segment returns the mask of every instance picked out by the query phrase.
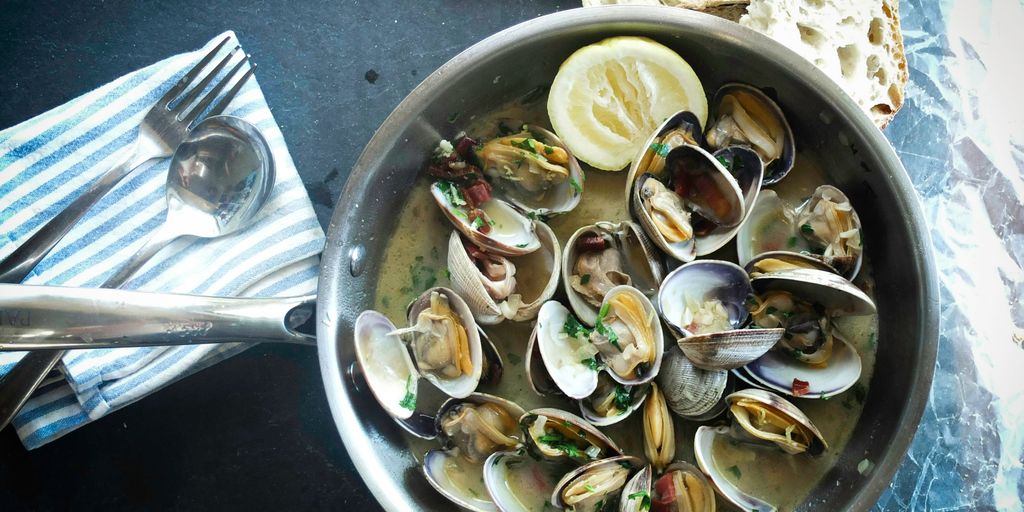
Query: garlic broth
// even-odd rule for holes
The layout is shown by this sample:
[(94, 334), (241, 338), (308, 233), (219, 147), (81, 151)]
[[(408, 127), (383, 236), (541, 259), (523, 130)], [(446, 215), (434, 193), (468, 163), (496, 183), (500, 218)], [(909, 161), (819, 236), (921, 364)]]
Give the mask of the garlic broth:
[[(797, 507), (832, 467), (848, 441), (860, 415), (874, 366), (876, 316), (840, 318), (837, 325), (862, 357), (863, 369), (860, 380), (853, 388), (830, 399), (791, 399), (820, 429), (830, 447), (817, 459), (806, 454), (793, 456), (777, 451), (722, 441), (716, 443), (712, 457), (739, 488), (789, 511)], [(429, 180), (421, 175), (403, 208), (388, 244), (376, 287), (375, 307), (398, 324), (404, 324), (406, 304), (431, 286), (449, 286), (446, 270), (448, 238), (453, 228), (429, 196)], [(482, 386), (477, 390), (511, 399), (528, 411), (538, 407), (556, 407), (580, 415), (578, 404), (563, 398), (541, 398), (527, 384), (524, 365), (525, 351), (533, 323), (506, 322), (485, 328), (504, 360), (504, 377), (498, 386)], [(626, 172), (601, 172), (583, 164), (586, 176), (582, 200), (573, 212), (553, 218), (548, 223), (562, 245), (578, 228), (603, 220), (616, 222), (630, 219), (625, 201)], [(816, 157), (805, 150), (797, 154), (795, 167), (784, 180), (770, 188), (790, 205), (799, 205), (826, 181)], [(472, 117), (466, 133), (486, 139), (497, 135), (498, 120), (512, 118), (548, 127), (543, 102), (535, 102), (529, 109), (519, 105), (508, 106), (485, 118)], [(628, 454), (644, 458), (641, 410), (618, 424), (601, 428)], [(692, 436), (700, 424), (673, 416), (676, 433), (676, 459), (694, 463)], [(422, 412), (435, 411), (445, 397), (423, 381), (417, 409)], [(438, 447), (437, 441), (424, 441), (403, 433), (412, 452), (420, 462), (425, 452)], [(871, 293), (870, 262), (865, 259), (856, 284)], [(734, 241), (705, 258), (736, 260)], [(516, 279), (530, 279), (534, 272), (519, 270)], [(563, 290), (554, 297), (567, 306)], [(722, 417), (704, 424), (723, 424)]]

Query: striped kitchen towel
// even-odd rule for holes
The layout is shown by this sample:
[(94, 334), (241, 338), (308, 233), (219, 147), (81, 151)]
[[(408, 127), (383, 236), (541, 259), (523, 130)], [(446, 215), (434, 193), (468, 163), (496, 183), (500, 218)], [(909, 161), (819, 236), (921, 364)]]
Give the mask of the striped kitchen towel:
[[(0, 132), (0, 257), (5, 257), (119, 160), (121, 150), (133, 141), (146, 111), (214, 45), (232, 32), (216, 37), (202, 49), (169, 58), (125, 76), (39, 116)], [(249, 80), (224, 113), (246, 119), (262, 131), (275, 157), (277, 181), (270, 200), (251, 227), (230, 236), (212, 240), (180, 239), (160, 252), (131, 278), (124, 288), (155, 291), (224, 296), (284, 296), (314, 293), (324, 236), (279, 129), (255, 78)], [(36, 448), (174, 382), (245, 349), (241, 344), (172, 347), (105, 349), (70, 351), (59, 366), (65, 377), (40, 388), (13, 422), (26, 448)], [(169, 158), (144, 164), (115, 188), (74, 227), (24, 282), (66, 286), (97, 287), (127, 260), (166, 217), (165, 184)], [(7, 373), (24, 353), (0, 353), (0, 375)]]

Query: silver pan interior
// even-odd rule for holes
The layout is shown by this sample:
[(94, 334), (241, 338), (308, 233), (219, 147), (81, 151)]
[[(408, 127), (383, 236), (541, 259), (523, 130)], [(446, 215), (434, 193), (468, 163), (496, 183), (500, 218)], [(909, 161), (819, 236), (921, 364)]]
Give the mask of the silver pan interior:
[[(552, 79), (560, 63), (577, 48), (613, 35), (640, 35), (653, 38), (683, 54), (710, 91), (720, 83), (736, 80), (774, 89), (793, 126), (798, 141), (817, 149), (832, 180), (856, 203), (867, 233), (866, 248), (875, 268), (880, 332), (875, 372), (861, 420), (837, 465), (815, 490), (803, 508), (863, 510), (871, 506), (887, 486), (906, 451), (925, 406), (933, 370), (937, 338), (938, 290), (929, 242), (918, 201), (904, 169), (885, 138), (849, 98), (824, 75), (779, 44), (733, 23), (679, 9), (619, 6), (567, 11), (526, 22), (501, 32), (464, 51), (425, 79), (382, 124), (356, 163), (334, 211), (321, 269), (318, 334), (319, 354), (326, 392), (337, 428), (354, 463), (381, 504), (388, 510), (447, 510), (451, 506), (427, 485), (395, 426), (367, 393), (357, 391), (347, 373), (353, 364), (352, 323), (359, 312), (372, 306), (378, 267), (400, 205), (438, 138), (451, 135), (450, 113), (481, 114)], [(864, 477), (855, 468), (865, 457), (877, 465)]]

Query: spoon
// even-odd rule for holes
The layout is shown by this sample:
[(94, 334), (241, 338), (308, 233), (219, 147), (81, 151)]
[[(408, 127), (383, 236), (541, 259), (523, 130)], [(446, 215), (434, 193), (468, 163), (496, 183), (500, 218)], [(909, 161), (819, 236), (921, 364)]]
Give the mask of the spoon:
[[(165, 221), (143, 246), (121, 269), (106, 280), (100, 287), (113, 288), (121, 286), (156, 253), (176, 239), (184, 237), (216, 238), (236, 232), (249, 224), (269, 198), (275, 179), (273, 159), (266, 141), (254, 126), (244, 120), (229, 116), (212, 116), (197, 124), (173, 154), (166, 186), (167, 216)], [(31, 352), (24, 357), (0, 383), (0, 431), (7, 425), (65, 353), (61, 350)]]

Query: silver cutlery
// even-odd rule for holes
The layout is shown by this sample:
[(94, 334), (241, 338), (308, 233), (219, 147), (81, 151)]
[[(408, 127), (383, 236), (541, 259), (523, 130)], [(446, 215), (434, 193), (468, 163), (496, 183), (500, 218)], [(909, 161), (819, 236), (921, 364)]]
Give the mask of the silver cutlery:
[[(184, 139), (190, 127), (239, 72), (249, 57), (244, 55), (232, 68), (197, 104), (196, 100), (241, 47), (236, 46), (214, 66), (212, 70), (199, 80), (199, 75), (231, 38), (225, 37), (171, 88), (148, 112), (141, 123), (138, 136), (121, 162), (103, 175), (86, 191), (35, 233), (24, 243), (0, 262), (0, 283), (20, 283), (84, 214), (117, 184), (139, 166), (152, 159), (168, 157)], [(211, 116), (220, 114), (255, 70), (254, 64), (247, 71), (211, 110)]]
[[(158, 251), (174, 240), (186, 236), (211, 238), (228, 235), (248, 226), (270, 196), (275, 180), (273, 160), (269, 147), (256, 128), (241, 119), (228, 116), (212, 116), (199, 123), (176, 149), (169, 169), (166, 190), (168, 210), (165, 222), (124, 266), (102, 284), (101, 288), (114, 288), (122, 285)], [(0, 382), (0, 430), (8, 424), (63, 355), (63, 349), (28, 353)], [(0, 340), (7, 339), (5, 329), (0, 329)]]

